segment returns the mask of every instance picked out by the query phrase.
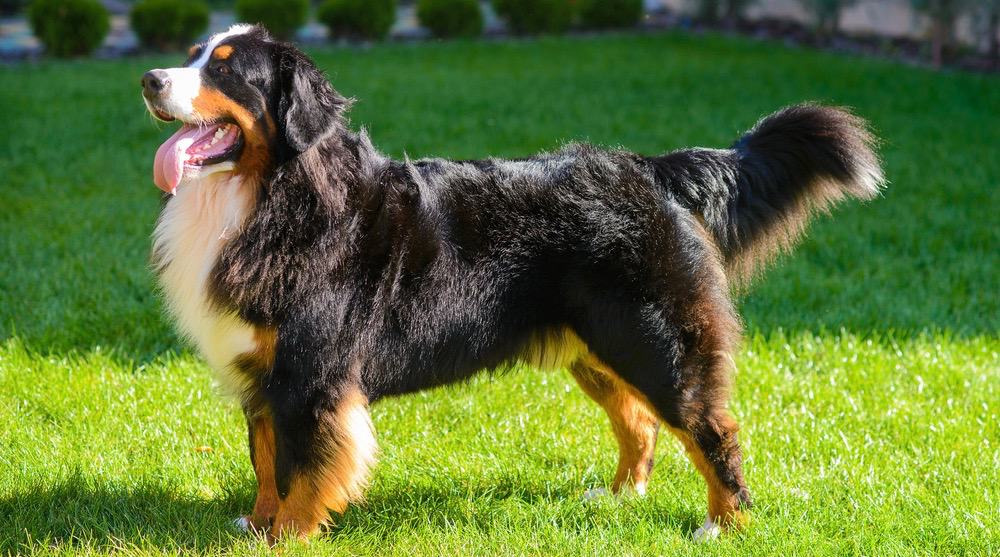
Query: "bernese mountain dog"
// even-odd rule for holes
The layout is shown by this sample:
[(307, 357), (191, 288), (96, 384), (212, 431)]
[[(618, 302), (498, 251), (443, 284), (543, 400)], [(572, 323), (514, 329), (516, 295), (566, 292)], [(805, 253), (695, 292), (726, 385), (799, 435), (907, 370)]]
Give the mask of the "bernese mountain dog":
[(657, 434), (661, 424), (680, 440), (708, 487), (708, 513), (695, 538), (710, 538), (746, 522), (751, 500), (743, 475), (737, 424), (726, 407), (741, 327), (731, 293), (801, 234), (809, 216), (844, 198), (872, 199), (884, 184), (874, 137), (863, 120), (843, 109), (807, 104), (789, 107), (764, 118), (728, 149), (690, 148), (651, 157), (578, 143), (521, 160), (393, 160), (376, 151), (366, 133), (351, 131), (345, 114), (350, 104), (302, 52), (255, 26), (237, 25), (192, 48), (184, 67), (150, 70), (141, 79), (144, 101), (153, 117), (183, 124), (155, 153), (153, 180), (167, 195), (153, 235), (152, 261), (172, 316), (216, 372), (221, 385), (240, 400), (248, 424), (250, 457), (258, 484), (255, 506), (238, 524), (274, 539), (283, 535), (307, 536), (362, 496), (378, 450), (368, 406), (383, 398), (462, 381), (479, 372), (524, 364), (550, 369), (567, 369), (586, 394), (606, 411), (621, 451), (611, 490), (644, 494), (653, 466)]

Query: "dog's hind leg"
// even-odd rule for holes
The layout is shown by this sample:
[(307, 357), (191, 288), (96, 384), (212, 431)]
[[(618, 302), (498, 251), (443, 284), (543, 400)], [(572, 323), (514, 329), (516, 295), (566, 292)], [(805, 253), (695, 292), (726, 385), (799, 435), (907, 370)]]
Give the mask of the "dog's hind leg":
[[(714, 351), (704, 349), (692, 351), (680, 359), (677, 372), (672, 375), (671, 388), (663, 391), (650, 390), (648, 396), (670, 431), (681, 441), (690, 459), (706, 482), (708, 494), (708, 511), (704, 525), (693, 536), (700, 541), (717, 537), (722, 531), (741, 528), (749, 519), (747, 512), (751, 505), (750, 493), (744, 480), (741, 449), (738, 439), (738, 425), (727, 409), (729, 395), (732, 360), (727, 351)], [(702, 334), (710, 334), (711, 325), (706, 324)]]
[(725, 356), (706, 356), (699, 355), (688, 359), (701, 363), (685, 366), (688, 370), (674, 375), (676, 382), (671, 381), (669, 389), (648, 388), (651, 383), (639, 384), (646, 388), (638, 389), (637, 400), (647, 400), (671, 432), (677, 436), (684, 446), (690, 459), (706, 482), (708, 493), (708, 511), (705, 523), (695, 534), (696, 539), (701, 540), (715, 537), (724, 530), (737, 529), (745, 524), (749, 515), (745, 513), (751, 506), (750, 494), (743, 477), (741, 449), (737, 438), (738, 426), (726, 408), (728, 393), (728, 366)]
[(641, 395), (622, 381), (594, 356), (587, 355), (572, 366), (570, 372), (583, 391), (602, 407), (610, 418), (612, 429), (619, 445), (619, 460), (612, 486), (613, 493), (618, 494), (626, 493), (630, 490), (639, 495), (645, 494), (648, 480), (654, 466), (654, 454), (659, 424), (655, 415)]
[(377, 447), (367, 407), (367, 398), (356, 388), (342, 390), (337, 399), (311, 408), (285, 407), (286, 413), (280, 416), (275, 411), (275, 425), (277, 456), (276, 482), (279, 496), (278, 510), (269, 535), (269, 541), (288, 535), (306, 537), (317, 531), (320, 525), (328, 522), (330, 510), (342, 515), (349, 503), (361, 499), (376, 455)]
[(721, 531), (743, 527), (749, 518), (744, 511), (750, 507), (750, 495), (742, 475), (740, 448), (736, 439), (737, 423), (726, 413), (721, 413), (706, 419), (706, 423), (699, 425), (697, 433), (674, 428), (669, 428), (682, 442), (690, 458), (705, 480), (708, 486), (708, 512), (705, 522), (694, 534), (696, 541), (704, 541), (718, 536)]
[[(648, 402), (655, 414), (683, 443), (693, 463), (705, 480), (708, 488), (708, 512), (704, 529), (696, 534), (700, 537), (713, 536), (728, 528), (737, 528), (747, 520), (750, 496), (743, 477), (741, 449), (737, 437), (738, 426), (727, 410), (733, 364), (732, 355), (739, 340), (739, 322), (733, 310), (722, 270), (694, 221), (679, 219), (674, 224), (687, 226), (692, 233), (683, 235), (684, 229), (674, 229), (673, 246), (686, 246), (685, 258), (665, 253), (654, 258), (650, 265), (663, 261), (646, 282), (636, 281), (631, 286), (634, 290), (617, 291), (609, 288), (582, 290), (573, 301), (583, 309), (574, 328), (593, 353)], [(670, 228), (660, 231), (665, 238), (671, 239)]]
[[(739, 427), (725, 406), (729, 385), (718, 387), (718, 392), (713, 392), (709, 383), (700, 385), (701, 392), (698, 400), (689, 400), (675, 408), (679, 419), (668, 424), (668, 428), (682, 443), (690, 459), (705, 480), (708, 490), (708, 512), (704, 525), (694, 533), (695, 540), (702, 541), (716, 537), (722, 530), (737, 529), (745, 525), (749, 518), (746, 512), (751, 506), (750, 494), (744, 479), (742, 465), (742, 454), (737, 435)], [(716, 373), (721, 375), (725, 373), (720, 369), (705, 372), (710, 375)], [(723, 366), (727, 364), (716, 363), (711, 365)]]

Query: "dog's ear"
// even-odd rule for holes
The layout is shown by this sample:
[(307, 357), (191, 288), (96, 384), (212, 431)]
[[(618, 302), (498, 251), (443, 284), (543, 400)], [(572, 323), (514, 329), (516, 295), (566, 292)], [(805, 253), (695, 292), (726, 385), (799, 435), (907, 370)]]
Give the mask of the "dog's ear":
[(348, 106), (349, 101), (334, 90), (324, 74), (303, 54), (291, 45), (282, 45), (279, 55), (280, 98), (278, 103), (279, 127), (290, 150), (297, 154), (306, 150), (341, 125), (341, 116)]

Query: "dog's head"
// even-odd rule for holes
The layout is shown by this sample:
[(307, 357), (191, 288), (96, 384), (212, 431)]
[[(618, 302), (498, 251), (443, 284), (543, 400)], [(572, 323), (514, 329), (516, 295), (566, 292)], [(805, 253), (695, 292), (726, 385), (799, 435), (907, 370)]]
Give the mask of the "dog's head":
[(172, 194), (181, 182), (218, 172), (229, 172), (261, 178), (276, 166), (306, 150), (339, 126), (348, 101), (335, 92), (324, 75), (307, 57), (291, 45), (273, 40), (261, 27), (236, 24), (228, 30), (192, 47), (187, 61), (182, 67), (150, 70), (142, 78), (142, 94), (147, 107), (154, 117), (164, 121), (179, 120), (184, 125), (158, 149), (154, 163), (154, 182), (165, 191)]

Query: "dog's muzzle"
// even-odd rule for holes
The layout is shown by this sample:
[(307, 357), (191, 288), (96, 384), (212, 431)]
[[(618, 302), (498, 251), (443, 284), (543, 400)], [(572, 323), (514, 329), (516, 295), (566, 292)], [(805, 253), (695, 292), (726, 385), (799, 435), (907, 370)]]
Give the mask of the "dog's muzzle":
[(171, 83), (168, 73), (163, 70), (156, 69), (146, 72), (141, 79), (141, 83), (143, 90), (143, 95), (149, 100), (154, 100), (168, 90)]

